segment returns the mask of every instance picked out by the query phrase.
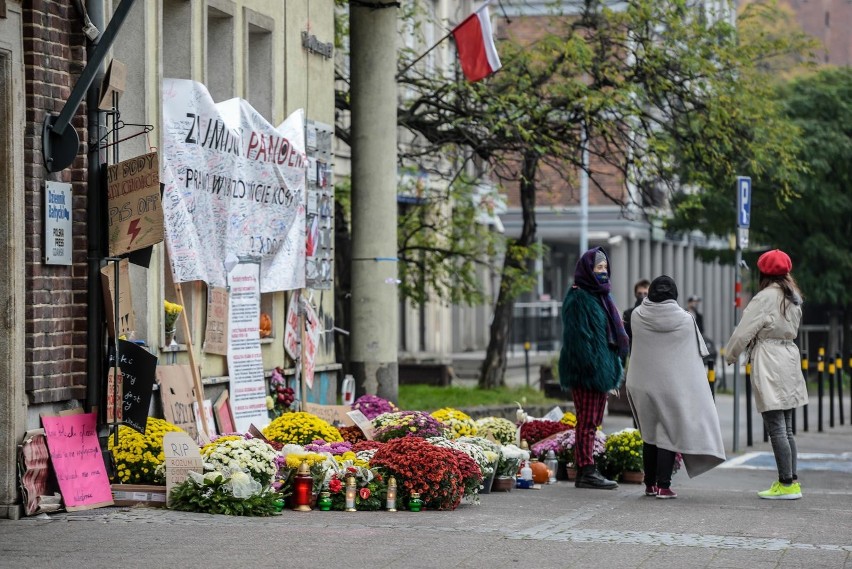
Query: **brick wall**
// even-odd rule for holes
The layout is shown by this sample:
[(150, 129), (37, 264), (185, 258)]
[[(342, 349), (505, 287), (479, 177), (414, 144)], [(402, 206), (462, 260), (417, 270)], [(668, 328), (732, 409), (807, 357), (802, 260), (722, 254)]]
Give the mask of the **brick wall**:
[[(71, 1), (32, 0), (24, 3), (23, 13), (24, 59), (26, 82), (25, 172), (26, 218), (26, 369), (25, 386), (30, 404), (58, 402), (86, 397), (86, 288), (87, 276), (86, 253), (86, 111), (83, 103), (71, 123), (81, 137), (80, 151), (72, 166), (58, 173), (47, 175), (42, 154), (42, 128), (46, 113), (60, 113), (86, 63), (85, 38), (81, 32), (80, 18)], [(68, 267), (43, 264), (44, 180), (69, 182), (73, 184), (73, 265)]]

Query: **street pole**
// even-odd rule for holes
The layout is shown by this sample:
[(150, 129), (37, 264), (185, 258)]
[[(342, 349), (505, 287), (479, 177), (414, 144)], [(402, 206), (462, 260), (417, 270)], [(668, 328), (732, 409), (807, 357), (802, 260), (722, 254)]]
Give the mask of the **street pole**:
[[(739, 176), (736, 181), (737, 229), (735, 257), (735, 291), (734, 314), (734, 329), (738, 324), (741, 305), (742, 281), (742, 249), (748, 246), (748, 230), (750, 223), (750, 212), (752, 200), (751, 191), (751, 178)], [(734, 453), (739, 451), (739, 419), (740, 388), (738, 379), (739, 373), (739, 361), (734, 367), (733, 381), (734, 385), (733, 420), (733, 444), (732, 449)]]
[(398, 363), (399, 305), (397, 257), (397, 85), (396, 79), (398, 3), (392, 0), (378, 0), (368, 3), (353, 3), (349, 5), (350, 19), (352, 126), (352, 280), (351, 301), (351, 371), (356, 381), (356, 396), (368, 393), (393, 401), (398, 401)]
[(589, 181), (588, 170), (589, 166), (588, 141), (587, 131), (584, 124), (581, 136), (582, 167), (580, 177), (580, 257), (589, 249), (588, 240), (589, 195)]

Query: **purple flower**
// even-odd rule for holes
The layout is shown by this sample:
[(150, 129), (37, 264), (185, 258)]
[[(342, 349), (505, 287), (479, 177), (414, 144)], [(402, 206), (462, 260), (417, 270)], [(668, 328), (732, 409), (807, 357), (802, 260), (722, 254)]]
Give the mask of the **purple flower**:
[(333, 455), (340, 455), (351, 450), (352, 444), (348, 442), (336, 442), (328, 443), (322, 439), (317, 439), (305, 446), (306, 451), (318, 453), (329, 453)]
[(384, 413), (395, 412), (399, 409), (391, 402), (375, 395), (369, 394), (365, 394), (354, 401), (352, 405), (352, 410), (360, 410), (367, 418), (371, 420)]

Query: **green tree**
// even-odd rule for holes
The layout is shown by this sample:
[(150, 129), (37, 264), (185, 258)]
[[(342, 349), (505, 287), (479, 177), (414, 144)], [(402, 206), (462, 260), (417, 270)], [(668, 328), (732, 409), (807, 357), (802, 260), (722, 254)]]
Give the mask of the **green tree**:
[[(533, 283), (528, 262), (541, 252), (536, 247), (536, 194), (543, 189), (542, 169), (548, 168), (571, 180), (583, 166), (583, 145), (597, 162), (605, 164), (640, 190), (636, 194), (599, 187), (615, 204), (643, 208), (657, 206), (660, 188), (679, 193), (681, 218), (686, 225), (716, 222), (704, 216), (708, 203), (724, 210), (720, 197), (735, 173), (758, 175), (771, 170), (782, 184), (775, 188), (775, 198), (781, 202), (792, 196), (792, 185), (801, 169), (794, 152), (793, 135), (777, 107), (766, 102), (767, 87), (757, 68), (768, 57), (800, 50), (797, 36), (778, 37), (757, 33), (738, 43), (735, 26), (724, 18), (708, 19), (703, 3), (684, 0), (627, 0), (615, 10), (602, 0), (559, 2), (560, 8), (544, 20), (540, 36), (530, 43), (511, 39), (499, 43), (503, 69), (489, 80), (473, 84), (429, 73), (421, 66), (410, 67), (398, 77), (401, 88), (399, 124), (407, 133), (400, 158), (407, 163), (422, 161), (425, 157), (452, 156), (450, 177), (470, 169), (507, 187), (517, 186), (524, 223), (519, 237), (507, 240), (486, 358), (480, 373), (480, 387), (501, 386), (514, 299)], [(696, 199), (690, 188), (710, 187), (709, 199)], [(766, 17), (767, 10), (751, 10), (743, 24)], [(346, 110), (346, 94), (342, 91), (337, 98), (340, 110)], [(599, 183), (595, 172), (589, 172), (592, 184)]]

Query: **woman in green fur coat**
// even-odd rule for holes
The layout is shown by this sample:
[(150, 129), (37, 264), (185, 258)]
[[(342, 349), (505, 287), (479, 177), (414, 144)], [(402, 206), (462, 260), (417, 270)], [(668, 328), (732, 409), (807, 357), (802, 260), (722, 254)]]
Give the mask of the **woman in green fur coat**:
[(593, 455), (595, 430), (602, 422), (608, 392), (619, 387), (623, 374), (623, 362), (629, 351), (629, 339), (624, 328), (620, 314), (610, 294), (611, 289), (608, 257), (602, 248), (598, 247), (585, 252), (578, 261), (574, 276), (574, 284), (566, 294), (562, 307), (563, 341), (559, 362), (559, 376), (562, 389), (571, 389), (577, 418), (574, 457), (578, 473), (575, 486), (581, 488), (615, 489), (618, 484), (601, 476), (596, 467)]

